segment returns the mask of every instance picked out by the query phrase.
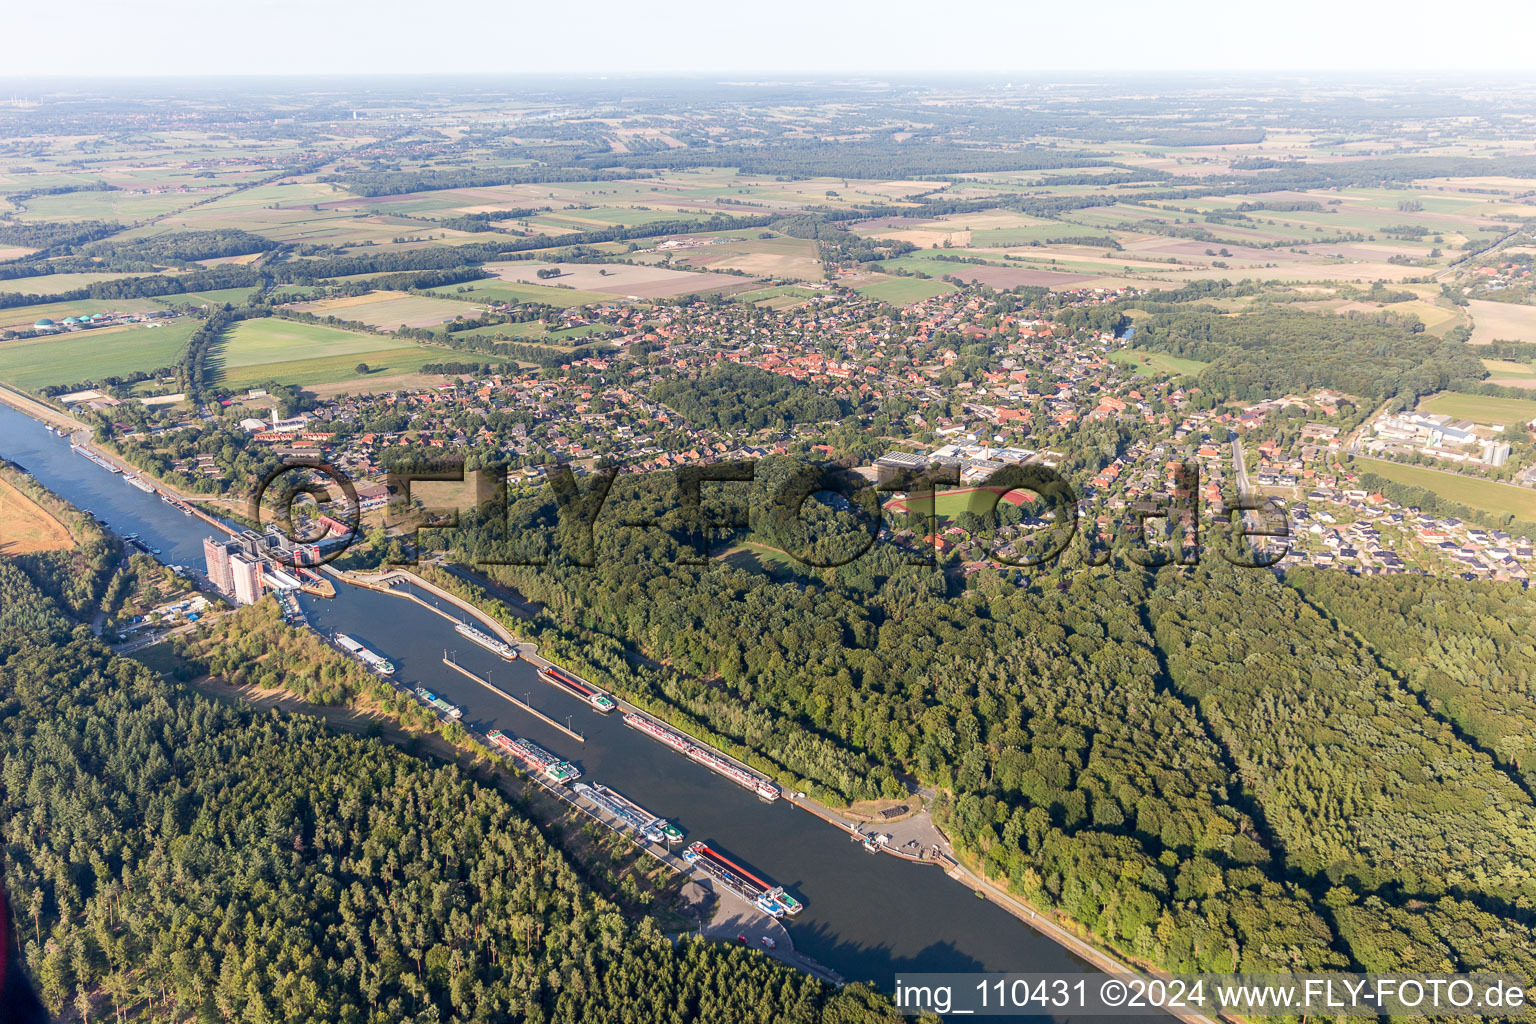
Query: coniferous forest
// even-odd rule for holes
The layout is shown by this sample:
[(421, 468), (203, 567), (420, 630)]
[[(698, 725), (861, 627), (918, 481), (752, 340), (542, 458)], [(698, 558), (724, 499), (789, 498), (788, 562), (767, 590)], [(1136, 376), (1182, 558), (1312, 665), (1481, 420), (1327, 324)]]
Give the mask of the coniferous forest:
[[(943, 794), (937, 817), (968, 859), (1036, 906), (1054, 909), (1139, 961), (1177, 970), (1494, 968), (1530, 974), (1536, 912), (1536, 807), (1529, 780), (1529, 725), (1536, 713), (1522, 624), (1536, 609), (1525, 590), (1410, 577), (1358, 578), (1335, 572), (1238, 569), (1210, 556), (1195, 567), (1143, 568), (1121, 560), (1090, 570), (1070, 555), (1050, 570), (950, 578), (884, 543), (839, 568), (794, 567), (778, 578), (724, 564), (685, 565), (692, 524), (670, 505), (659, 479), (620, 477), (598, 522), (593, 564), (483, 565), (480, 571), (542, 607), (529, 631), (556, 657), (776, 776), (834, 803), (902, 794), (904, 776)], [(512, 530), (462, 529), (452, 539), (464, 561), (529, 560), (525, 542), (559, 525), (551, 505), (532, 495), (512, 502)], [(744, 506), (769, 503), (771, 459)], [(458, 576), (438, 574), (443, 584), (486, 597)], [(729, 518), (728, 504), (705, 502), (709, 515)], [(656, 527), (616, 526), (654, 518)]]
[(232, 1022), (616, 1021), (892, 1022), (899, 1019), (884, 998), (857, 984), (839, 991), (753, 952), (690, 939), (668, 940), (648, 918), (635, 923), (586, 887), (563, 855), (497, 791), (374, 740), (330, 734), (318, 719), (254, 711), (209, 699), (103, 647), (13, 566), (0, 561), (0, 779), (4, 802), (4, 876), (12, 903), (14, 932), (39, 995), (51, 1011), (85, 1019)]

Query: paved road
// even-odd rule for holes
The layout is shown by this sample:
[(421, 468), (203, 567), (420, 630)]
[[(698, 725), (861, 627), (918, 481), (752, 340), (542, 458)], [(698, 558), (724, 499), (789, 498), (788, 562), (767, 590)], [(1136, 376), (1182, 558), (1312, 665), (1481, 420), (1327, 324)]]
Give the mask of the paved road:
[(1234, 437), (1231, 441), (1233, 469), (1239, 497), (1246, 497), (1252, 494), (1252, 488), (1247, 476), (1245, 453), (1240, 438)]
[(168, 638), (188, 632), (197, 627), (197, 623), (186, 623), (171, 630), (139, 637), (111, 648), (116, 654), (128, 654), (154, 645)]

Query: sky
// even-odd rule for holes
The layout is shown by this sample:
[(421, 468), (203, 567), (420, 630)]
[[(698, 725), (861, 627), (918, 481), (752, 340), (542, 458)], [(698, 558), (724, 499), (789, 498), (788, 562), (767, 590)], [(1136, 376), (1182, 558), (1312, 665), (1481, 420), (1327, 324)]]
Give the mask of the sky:
[(619, 0), (264, 0), (76, 0), (67, 4), (22, 0), (8, 5), (0, 77), (273, 74), (485, 73), (506, 74), (848, 73), (1178, 71), (1496, 71), (1536, 72), (1536, 1), (1487, 0), (1477, 3), (1413, 0), (1293, 0), (1257, 4), (1250, 0), (1101, 0), (1095, 3), (1027, 0), (971, 0), (953, 5), (936, 0), (803, 0), (623, 2)]

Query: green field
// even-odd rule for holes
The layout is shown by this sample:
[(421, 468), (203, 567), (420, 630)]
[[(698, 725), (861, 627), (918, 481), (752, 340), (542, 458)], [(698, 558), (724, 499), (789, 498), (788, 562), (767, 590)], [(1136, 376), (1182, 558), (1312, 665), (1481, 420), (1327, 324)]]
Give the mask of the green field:
[(61, 273), (0, 281), (0, 294), (24, 294), (44, 296), (51, 296), (86, 287), (94, 283), (131, 277), (153, 276), (145, 273), (82, 272), (78, 273)]
[(738, 294), (732, 298), (739, 301), (757, 304), (776, 310), (790, 307), (825, 293), (794, 285), (782, 285)]
[(125, 190), (94, 191), (38, 196), (26, 201), (24, 220), (50, 221), (105, 220), (129, 223), (167, 214), (189, 207), (198, 202), (217, 195), (218, 191), (135, 195)]
[[(515, 339), (518, 343), (549, 346), (557, 348), (574, 346), (581, 343), (592, 334), (604, 329), (604, 325), (597, 324), (583, 325), (550, 332), (539, 321), (517, 323), (507, 323), (451, 332), (454, 339), (473, 338), (496, 339), (500, 338)], [(477, 357), (485, 353), (476, 353)]]
[(861, 286), (855, 290), (866, 296), (897, 305), (907, 305), (942, 294), (955, 291), (955, 286), (942, 280), (898, 277)]
[(234, 305), (243, 305), (255, 289), (251, 287), (243, 287), (199, 292), (191, 292), (160, 297), (160, 301), (168, 306), (190, 305), (202, 305), (221, 306), (227, 303)]
[(1376, 474), (1389, 480), (1429, 490), (1442, 497), (1469, 507), (1497, 514), (1511, 514), (1524, 520), (1536, 520), (1536, 490), (1461, 475), (1425, 467), (1401, 465), (1387, 461), (1358, 457), (1352, 461), (1359, 470)]
[(1536, 376), (1536, 363), (1505, 360), (1485, 359), (1480, 360), (1489, 373), (1497, 377), (1529, 377)]
[(442, 361), (453, 353), (387, 337), (360, 334), (335, 328), (273, 318), (243, 321), (230, 329), (215, 348), (210, 359), (211, 381), (228, 388), (237, 389), (273, 380), (292, 385), (316, 385), (361, 378), (355, 372), (356, 364), (367, 363), (372, 374), (397, 374), (415, 372), (425, 363)]
[[(986, 492), (988, 488), (976, 487), (962, 487), (935, 493), (933, 500), (933, 514), (939, 519), (949, 521), (957, 519), (966, 512), (977, 511), (994, 507), (992, 499)], [(1020, 505), (1035, 500), (1028, 492), (1018, 492), (1008, 500), (1010, 504)]]
[(1158, 353), (1133, 349), (1119, 349), (1109, 355), (1112, 361), (1130, 366), (1139, 374), (1148, 376), (1162, 373), (1179, 376), (1196, 374), (1210, 364), (1205, 362)]
[[(564, 308), (597, 303), (617, 303), (623, 301), (612, 295), (538, 285), (499, 281), (493, 282), (478, 281), (466, 286), (457, 285), (432, 290), (433, 294), (469, 302), (483, 302), (489, 300), (516, 303), (531, 301)], [(469, 289), (461, 293), (460, 288)]]
[(1527, 423), (1536, 418), (1536, 401), (1456, 393), (1444, 393), (1422, 403), (1419, 408), (1424, 412), (1450, 415), (1454, 417), (1488, 425), (1507, 425)]
[(68, 384), (172, 366), (177, 363), (190, 336), (200, 324), (199, 320), (185, 320), (160, 326), (127, 326), (0, 343), (0, 379), (24, 390), (33, 390), (49, 385)]
[(791, 580), (802, 566), (779, 548), (753, 541), (745, 541), (713, 556), (735, 569), (766, 575), (780, 582)]

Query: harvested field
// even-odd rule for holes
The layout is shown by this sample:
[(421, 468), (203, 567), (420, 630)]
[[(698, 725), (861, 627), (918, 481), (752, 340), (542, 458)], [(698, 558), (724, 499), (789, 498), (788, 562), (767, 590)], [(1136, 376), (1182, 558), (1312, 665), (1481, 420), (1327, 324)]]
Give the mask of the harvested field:
[[(757, 279), (669, 269), (663, 267), (620, 264), (553, 264), (522, 261), (517, 263), (490, 265), (486, 267), (504, 281), (538, 285), (565, 285), (578, 290), (643, 299), (663, 298), (695, 293), (725, 290), (742, 291), (758, 286)], [(554, 267), (562, 272), (559, 277), (540, 279), (536, 273)]]
[(66, 527), (9, 482), (0, 479), (0, 556), (10, 556), (66, 549), (74, 544)]
[(683, 252), (672, 259), (675, 264), (696, 268), (726, 267), (757, 276), (819, 281), (822, 274), (817, 248), (813, 240), (787, 237), (775, 237), (768, 239), (734, 239)]
[(1470, 300), (1468, 306), (1473, 322), (1473, 330), (1470, 343), (1476, 345), (1488, 344), (1497, 341), (1536, 342), (1536, 306), (1480, 300)]
[(474, 317), (480, 309), (471, 303), (394, 291), (376, 291), (364, 295), (297, 303), (289, 307), (297, 311), (361, 322), (377, 328), (392, 329), (402, 326), (418, 328), (433, 327), (449, 322), (460, 316)]

